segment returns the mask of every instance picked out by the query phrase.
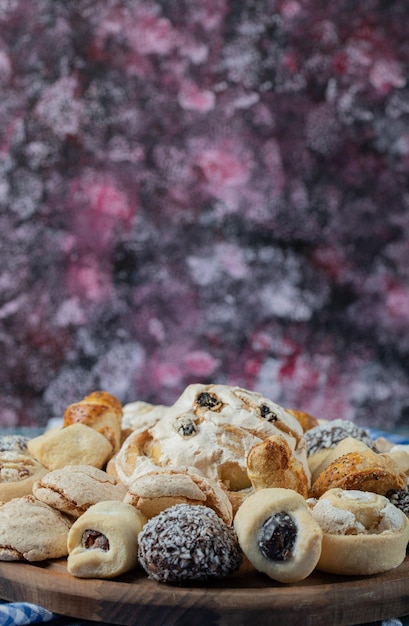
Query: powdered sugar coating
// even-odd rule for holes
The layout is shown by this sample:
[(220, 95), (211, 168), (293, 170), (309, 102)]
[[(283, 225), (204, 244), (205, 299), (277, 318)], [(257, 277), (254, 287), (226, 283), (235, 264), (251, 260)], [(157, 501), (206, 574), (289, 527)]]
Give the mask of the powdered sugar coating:
[(330, 422), (320, 424), (305, 432), (306, 449), (308, 455), (312, 455), (322, 449), (333, 449), (341, 441), (347, 437), (352, 437), (361, 441), (367, 445), (372, 449), (374, 448), (374, 442), (367, 430), (358, 426), (354, 423), (350, 421), (341, 419), (337, 419)]
[(29, 437), (21, 435), (15, 434), (6, 435), (0, 436), (0, 452), (7, 451), (12, 451), (24, 453), (27, 452), (27, 444)]
[(139, 560), (141, 565), (151, 579), (161, 582), (201, 581), (222, 578), (232, 573), (240, 567), (242, 556), (234, 530), (222, 521), (212, 509), (199, 505), (178, 504), (166, 509), (147, 522), (139, 536)]

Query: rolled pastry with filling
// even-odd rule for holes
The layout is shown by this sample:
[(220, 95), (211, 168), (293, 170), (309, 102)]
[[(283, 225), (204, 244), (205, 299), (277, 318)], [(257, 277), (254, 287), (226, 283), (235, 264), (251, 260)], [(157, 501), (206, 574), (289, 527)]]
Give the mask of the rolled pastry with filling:
[(321, 555), (322, 529), (313, 517), (304, 497), (292, 489), (278, 488), (266, 488), (255, 492), (244, 501), (235, 515), (234, 526), (242, 550), (255, 569), (265, 574), (274, 580), (284, 583), (293, 583), (306, 579), (316, 566)]
[(311, 511), (314, 518), (323, 530), (322, 548), (320, 558), (317, 564), (317, 569), (328, 573), (342, 575), (371, 575), (387, 571), (400, 565), (404, 560), (409, 539), (409, 521), (405, 514), (384, 496), (370, 492), (333, 488), (312, 504)]
[(118, 576), (135, 568), (138, 563), (138, 536), (147, 520), (142, 513), (130, 505), (122, 502), (114, 501), (103, 501), (92, 506), (75, 521), (70, 530), (67, 542), (68, 551), (67, 568), (69, 573), (76, 577), (110, 579)]
[(312, 485), (310, 492), (311, 497), (318, 498), (330, 489), (339, 488), (350, 490), (370, 491), (384, 496), (388, 491), (405, 488), (407, 481), (407, 477), (390, 455), (386, 453), (378, 453), (364, 445), (363, 449), (345, 453), (338, 457), (326, 467), (320, 473)]

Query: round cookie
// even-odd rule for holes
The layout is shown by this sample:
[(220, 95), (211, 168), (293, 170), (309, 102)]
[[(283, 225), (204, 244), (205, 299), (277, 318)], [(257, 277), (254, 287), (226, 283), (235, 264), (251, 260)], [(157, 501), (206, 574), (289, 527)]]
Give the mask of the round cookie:
[(67, 555), (67, 537), (72, 522), (65, 516), (46, 504), (39, 501), (31, 495), (27, 495), (20, 498), (15, 498), (5, 503), (0, 506), (0, 560), (7, 561), (13, 561), (26, 560), (31, 562), (62, 557)]
[(240, 567), (242, 558), (241, 552), (233, 529), (222, 521), (212, 509), (200, 505), (178, 504), (165, 510), (148, 521), (139, 536), (139, 562), (149, 577), (159, 582), (176, 583), (187, 581), (203, 581), (216, 580), (229, 575)]
[(304, 498), (294, 490), (281, 488), (267, 488), (256, 492), (248, 497), (239, 508), (235, 516), (234, 525), (241, 548), (254, 568), (281, 583), (294, 583), (304, 579), (314, 570), (321, 554), (322, 530), (313, 517)]
[(403, 512), (382, 495), (358, 490), (345, 490), (336, 488), (330, 490), (310, 506), (314, 518), (323, 530), (322, 549), (317, 569), (329, 573), (341, 575), (371, 575), (387, 571), (400, 565), (404, 560), (409, 539), (409, 521)]
[(229, 526), (233, 520), (232, 505), (226, 493), (219, 484), (203, 476), (199, 471), (192, 468), (167, 468), (160, 468), (137, 477), (130, 486), (123, 501), (130, 504), (142, 512), (148, 519), (157, 515), (163, 510), (177, 504), (186, 504), (207, 506), (215, 511)]
[(49, 472), (34, 483), (32, 491), (36, 498), (61, 511), (74, 517), (78, 517), (93, 505), (100, 501), (113, 500), (122, 501), (126, 493), (126, 488), (113, 477), (108, 475), (105, 471), (90, 465), (71, 465)]

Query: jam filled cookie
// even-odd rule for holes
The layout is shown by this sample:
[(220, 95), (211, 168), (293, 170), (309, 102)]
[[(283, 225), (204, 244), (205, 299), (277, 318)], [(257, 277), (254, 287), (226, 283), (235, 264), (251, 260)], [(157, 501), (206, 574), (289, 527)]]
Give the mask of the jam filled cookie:
[(116, 501), (106, 501), (95, 504), (76, 520), (69, 531), (67, 543), (68, 549), (67, 569), (69, 573), (76, 577), (83, 578), (98, 578), (109, 579), (131, 570), (138, 565), (138, 536), (146, 521), (143, 515), (131, 505)]
[(241, 548), (255, 569), (282, 583), (294, 583), (306, 578), (314, 569), (319, 559), (321, 551), (322, 531), (319, 525), (314, 519), (304, 498), (298, 493), (290, 489), (280, 488), (267, 488), (256, 492), (248, 497), (239, 508), (235, 516), (234, 525)]

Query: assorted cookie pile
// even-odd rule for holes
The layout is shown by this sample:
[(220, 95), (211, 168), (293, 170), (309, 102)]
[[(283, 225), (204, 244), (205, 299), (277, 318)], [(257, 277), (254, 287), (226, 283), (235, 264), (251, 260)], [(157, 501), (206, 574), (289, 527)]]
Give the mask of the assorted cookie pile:
[(188, 386), (173, 406), (160, 406), (138, 401), (122, 406), (118, 399), (106, 391), (96, 391), (66, 408), (62, 425), (32, 439), (15, 435), (0, 438), (0, 560), (35, 562), (67, 556), (67, 571), (75, 577), (111, 579), (138, 568), (153, 580), (164, 583), (217, 580), (236, 573), (245, 562), (245, 570), (254, 569), (281, 583), (296, 583), (308, 577), (315, 569), (337, 575), (370, 575), (386, 571), (403, 563), (409, 540), (409, 454), (404, 446), (395, 446), (382, 439), (374, 441), (367, 431), (348, 421), (319, 422), (307, 413), (282, 407), (258, 393), (232, 386), (192, 384)]

